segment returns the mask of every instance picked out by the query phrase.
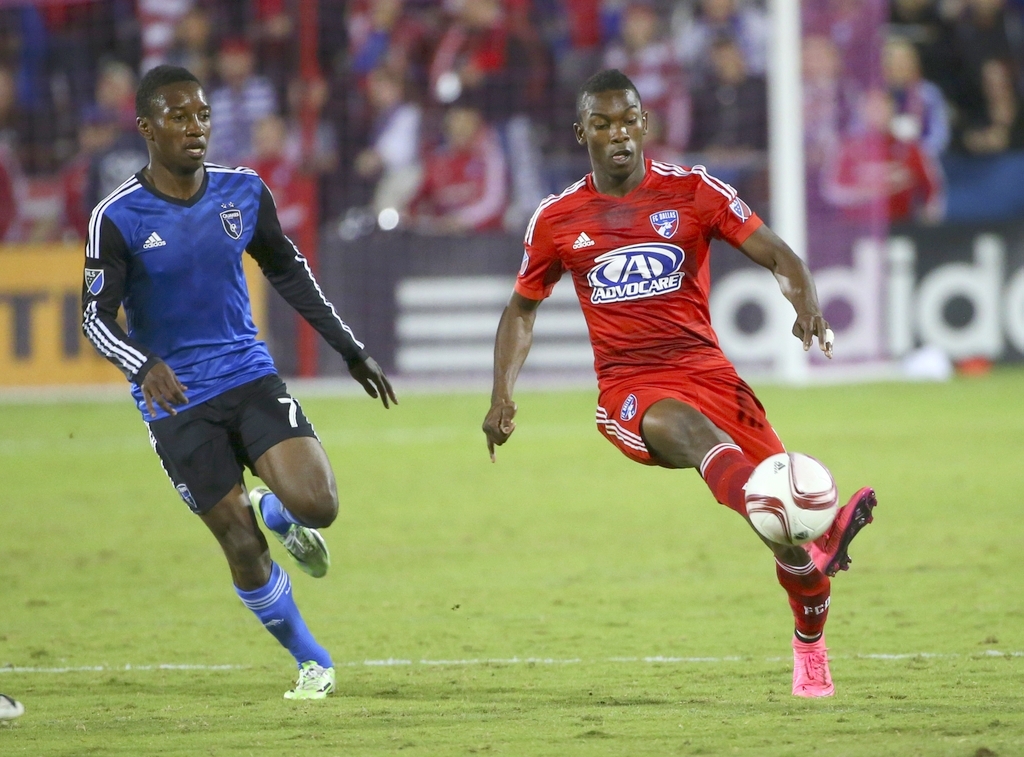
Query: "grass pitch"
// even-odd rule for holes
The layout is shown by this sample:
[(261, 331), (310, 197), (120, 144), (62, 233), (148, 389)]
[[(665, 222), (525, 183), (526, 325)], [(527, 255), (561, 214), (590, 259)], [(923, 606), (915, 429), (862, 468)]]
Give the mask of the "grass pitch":
[(830, 465), (844, 495), (867, 483), (879, 490), (876, 522), (855, 541), (853, 570), (835, 579), (828, 635), (837, 695), (825, 701), (798, 701), (789, 695), (791, 617), (769, 555), (733, 513), (715, 503), (695, 472), (649, 469), (629, 462), (595, 432), (591, 393), (522, 394), (518, 430), (491, 466), (479, 428), (487, 403), (483, 395), (407, 396), (389, 413), (366, 398), (307, 399), (303, 405), (321, 435), (339, 476), (343, 513), (326, 534), (335, 559), (330, 575), (317, 582), (291, 568), (295, 594), (307, 620), (338, 665), (339, 694), (323, 703), (290, 703), (280, 697), (295, 677), (291, 659), (237, 600), (217, 544), (167, 483), (132, 404), (0, 405), (0, 667), (0, 689), (25, 701), (27, 714), (0, 730), (1, 755), (517, 755), (805, 755), (819, 749), (831, 755), (988, 757), (1024, 754), (1024, 519), (1019, 508), (1024, 485), (1024, 372), (1008, 372), (941, 385), (881, 385), (791, 390), (767, 387), (759, 393), (788, 448), (812, 453)]

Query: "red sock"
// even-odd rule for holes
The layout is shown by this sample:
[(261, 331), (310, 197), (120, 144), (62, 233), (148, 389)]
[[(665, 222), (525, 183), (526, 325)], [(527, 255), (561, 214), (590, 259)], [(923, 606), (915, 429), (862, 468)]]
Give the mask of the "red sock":
[(717, 501), (745, 517), (746, 513), (745, 500), (743, 488), (755, 468), (744, 455), (738, 446), (732, 443), (722, 443), (712, 448), (706, 455), (700, 466), (700, 473)]
[(778, 581), (787, 592), (794, 617), (796, 630), (803, 640), (812, 640), (822, 633), (827, 617), (830, 600), (830, 579), (815, 567), (814, 563), (810, 562), (805, 566), (793, 566), (785, 565), (776, 560)]

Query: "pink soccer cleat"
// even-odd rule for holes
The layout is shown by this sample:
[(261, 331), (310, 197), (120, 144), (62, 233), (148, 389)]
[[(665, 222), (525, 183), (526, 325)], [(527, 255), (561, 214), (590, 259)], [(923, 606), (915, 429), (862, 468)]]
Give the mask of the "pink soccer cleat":
[(827, 576), (833, 576), (840, 570), (848, 570), (851, 560), (847, 552), (849, 545), (862, 528), (873, 521), (872, 511), (876, 504), (876, 496), (873, 488), (865, 487), (856, 492), (847, 504), (840, 508), (832, 525), (826, 533), (818, 539), (805, 545), (806, 550), (818, 569)]
[(830, 673), (824, 635), (816, 642), (808, 643), (801, 641), (794, 636), (792, 644), (794, 653), (794, 665), (792, 694), (799, 697), (812, 698), (831, 696), (835, 693)]

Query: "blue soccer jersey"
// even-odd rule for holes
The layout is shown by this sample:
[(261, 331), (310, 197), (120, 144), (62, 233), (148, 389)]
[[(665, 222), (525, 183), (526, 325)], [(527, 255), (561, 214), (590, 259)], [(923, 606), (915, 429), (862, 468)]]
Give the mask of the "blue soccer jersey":
[[(83, 289), (83, 331), (98, 351), (119, 367), (132, 384), (132, 393), (147, 422), (168, 415), (159, 407), (155, 416), (149, 415), (140, 386), (148, 371), (159, 361), (167, 362), (184, 386), (191, 406), (276, 370), (264, 343), (257, 339), (242, 264), (242, 254), (248, 252), (283, 298), (305, 317), (351, 365), (365, 359), (366, 353), (323, 294), (303, 256), (281, 230), (271, 192), (253, 170), (206, 164), (203, 185), (193, 198), (184, 201), (161, 194), (139, 172), (96, 206), (89, 221)], [(127, 334), (115, 320), (121, 304), (126, 312)]]

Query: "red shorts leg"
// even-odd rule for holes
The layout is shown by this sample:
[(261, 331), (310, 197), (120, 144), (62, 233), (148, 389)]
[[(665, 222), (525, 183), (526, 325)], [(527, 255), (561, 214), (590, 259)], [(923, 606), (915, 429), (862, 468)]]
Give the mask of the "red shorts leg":
[(649, 465), (660, 465), (647, 448), (641, 433), (641, 422), (648, 408), (656, 402), (669, 398), (679, 400), (702, 412), (720, 429), (729, 435), (755, 465), (770, 455), (786, 451), (768, 420), (762, 406), (748, 385), (740, 379), (731, 366), (697, 374), (674, 372), (637, 376), (635, 380), (618, 382), (600, 393), (596, 415), (598, 430), (626, 456), (635, 461)]

